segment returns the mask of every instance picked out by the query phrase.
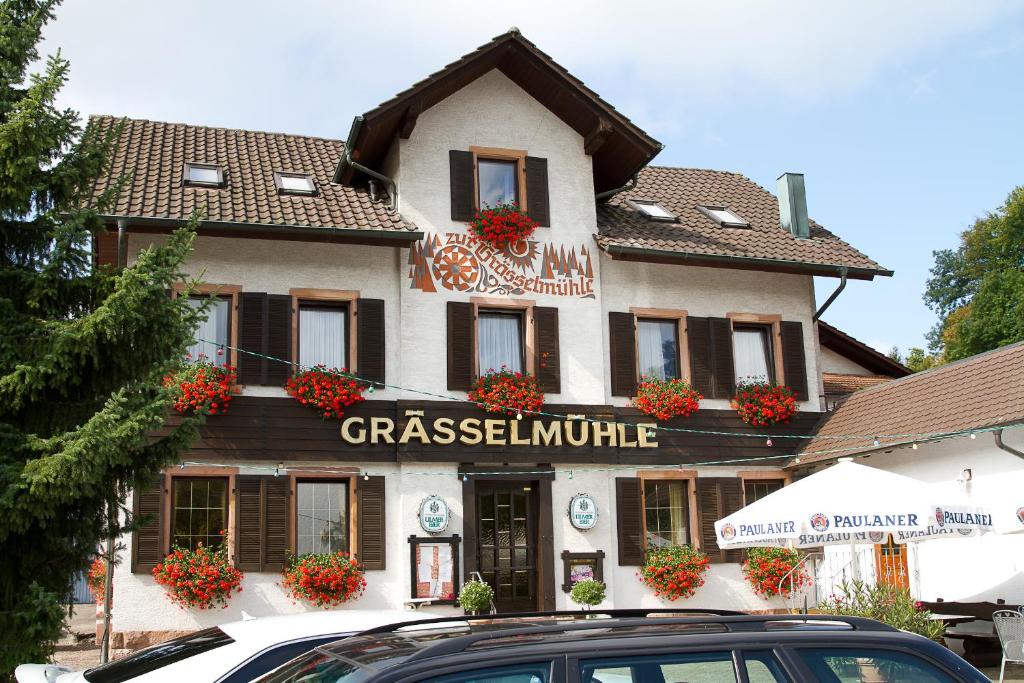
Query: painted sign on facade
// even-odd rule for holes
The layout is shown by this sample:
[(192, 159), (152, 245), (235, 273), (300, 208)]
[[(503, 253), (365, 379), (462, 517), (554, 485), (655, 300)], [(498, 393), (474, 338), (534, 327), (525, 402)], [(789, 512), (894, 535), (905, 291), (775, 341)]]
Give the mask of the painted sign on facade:
[(431, 495), (422, 501), (419, 508), (419, 521), (422, 529), (428, 533), (433, 534), (438, 534), (447, 529), (449, 522), (449, 508), (445, 500), (436, 495)]
[(587, 493), (580, 493), (571, 498), (569, 509), (569, 515), (572, 526), (580, 530), (588, 530), (595, 527), (597, 519), (597, 507), (595, 499)]
[(595, 298), (593, 264), (590, 250), (585, 245), (567, 246), (533, 240), (523, 240), (499, 249), (466, 233), (447, 233), (442, 235), (427, 233), (425, 238), (410, 248), (408, 275), (413, 288), (428, 292), (443, 290), (493, 295), (519, 296), (532, 293), (577, 298)]

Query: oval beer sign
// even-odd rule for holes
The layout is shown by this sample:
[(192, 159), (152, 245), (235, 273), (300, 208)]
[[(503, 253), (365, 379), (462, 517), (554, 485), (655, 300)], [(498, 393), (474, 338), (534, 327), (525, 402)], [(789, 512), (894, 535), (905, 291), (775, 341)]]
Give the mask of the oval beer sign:
[(422, 529), (426, 532), (432, 534), (437, 534), (441, 533), (447, 529), (449, 522), (449, 508), (445, 500), (436, 495), (430, 495), (420, 503), (419, 512), (419, 521)]
[(569, 513), (571, 523), (576, 529), (583, 530), (588, 530), (595, 527), (597, 519), (597, 506), (593, 497), (585, 493), (579, 493), (570, 500)]

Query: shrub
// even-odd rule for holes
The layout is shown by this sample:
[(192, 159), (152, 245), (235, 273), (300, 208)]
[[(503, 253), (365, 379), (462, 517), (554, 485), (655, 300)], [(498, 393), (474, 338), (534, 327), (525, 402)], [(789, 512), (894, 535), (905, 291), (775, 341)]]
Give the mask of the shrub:
[(289, 558), (284, 574), (283, 584), (294, 598), (305, 600), (319, 607), (330, 607), (339, 605), (361, 595), (366, 586), (363, 568), (345, 552), (315, 554), (311, 553)]
[(570, 597), (573, 602), (586, 607), (590, 607), (598, 605), (605, 599), (606, 587), (604, 583), (593, 579), (587, 579), (576, 582), (573, 586), (570, 592)]
[(285, 387), (288, 394), (295, 398), (302, 405), (313, 407), (326, 419), (339, 419), (343, 416), (345, 408), (365, 401), (363, 394), (367, 388), (367, 384), (347, 375), (347, 369), (327, 368), (321, 364), (311, 369), (299, 373), (289, 379)]
[(529, 414), (539, 411), (544, 406), (544, 396), (537, 384), (536, 378), (531, 375), (515, 372), (503, 367), (500, 371), (492, 371), (478, 378), (475, 386), (468, 394), (468, 398), (490, 413), (500, 413), (512, 415)]
[(699, 402), (703, 397), (700, 393), (693, 389), (687, 381), (681, 378), (671, 379), (659, 379), (654, 377), (642, 376), (632, 403), (637, 409), (660, 420), (667, 420), (674, 417), (685, 417), (697, 411), (699, 407)]
[(755, 592), (763, 597), (768, 598), (779, 595), (788, 596), (792, 590), (797, 590), (810, 583), (810, 577), (802, 567), (794, 571), (802, 559), (798, 551), (787, 548), (778, 548), (764, 547), (762, 548), (750, 548), (747, 552), (747, 558), (742, 567), (743, 574)]
[(184, 608), (208, 609), (214, 607), (225, 607), (233, 592), (241, 591), (242, 572), (230, 564), (226, 542), (214, 548), (200, 543), (194, 551), (175, 546), (170, 554), (153, 569), (153, 575), (157, 583), (164, 586), (172, 602)]
[(237, 378), (236, 369), (229, 365), (218, 366), (208, 360), (205, 355), (201, 355), (193, 362), (186, 363), (179, 370), (164, 378), (164, 385), (174, 393), (175, 399), (174, 407), (176, 411), (182, 414), (204, 413), (214, 415), (226, 413), (235, 389)]
[(840, 584), (838, 593), (832, 595), (818, 606), (821, 611), (830, 614), (865, 617), (877, 620), (899, 629), (937, 640), (943, 636), (945, 629), (943, 622), (932, 619), (930, 612), (921, 608), (921, 604), (913, 599), (908, 590), (883, 584), (869, 585), (861, 581), (851, 581)]
[(104, 602), (106, 583), (106, 562), (103, 558), (97, 557), (91, 563), (87, 576), (87, 583), (96, 603)]
[(710, 562), (706, 554), (689, 545), (682, 545), (650, 549), (639, 575), (643, 583), (654, 589), (656, 595), (669, 601), (692, 596), (696, 589), (704, 584), (704, 576)]
[(493, 591), (489, 584), (476, 580), (471, 580), (466, 582), (459, 594), (458, 599), (460, 606), (468, 613), (479, 613), (489, 610), (493, 596)]
[(731, 403), (745, 423), (763, 427), (782, 422), (788, 422), (798, 410), (795, 397), (789, 387), (771, 382), (740, 382), (736, 388), (736, 396)]

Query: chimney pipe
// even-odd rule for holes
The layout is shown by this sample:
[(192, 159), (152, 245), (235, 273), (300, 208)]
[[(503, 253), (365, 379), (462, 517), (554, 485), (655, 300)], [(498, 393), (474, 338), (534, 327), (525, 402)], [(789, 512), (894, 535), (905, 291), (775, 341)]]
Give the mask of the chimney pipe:
[(809, 237), (809, 228), (804, 175), (799, 173), (783, 173), (778, 179), (778, 197), (781, 226), (798, 238), (805, 239)]

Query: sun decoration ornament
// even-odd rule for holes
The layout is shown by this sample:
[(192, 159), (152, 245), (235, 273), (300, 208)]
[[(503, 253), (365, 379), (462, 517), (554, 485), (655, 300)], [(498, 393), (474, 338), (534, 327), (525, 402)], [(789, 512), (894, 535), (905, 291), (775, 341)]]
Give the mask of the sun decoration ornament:
[(479, 239), (489, 243), (499, 249), (526, 239), (532, 235), (538, 224), (524, 212), (514, 203), (503, 203), (493, 207), (484, 209), (476, 213), (470, 227), (473, 234)]

